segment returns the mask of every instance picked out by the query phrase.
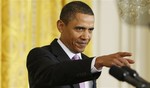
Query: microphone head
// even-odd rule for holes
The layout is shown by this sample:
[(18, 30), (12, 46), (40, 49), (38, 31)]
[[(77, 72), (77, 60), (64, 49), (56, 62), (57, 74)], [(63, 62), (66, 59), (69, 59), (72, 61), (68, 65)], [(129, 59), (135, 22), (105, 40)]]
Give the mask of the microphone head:
[(129, 74), (133, 77), (138, 76), (138, 73), (134, 70), (129, 67), (125, 66), (122, 66), (121, 68), (129, 72)]
[(125, 81), (134, 86), (137, 88), (150, 88), (145, 86), (147, 86), (147, 85), (143, 83), (140, 82), (142, 81), (137, 80), (129, 74), (129, 71), (123, 69), (123, 68), (115, 66), (112, 66), (109, 71), (110, 72), (108, 73), (117, 79), (121, 81)]
[[(146, 86), (150, 86), (150, 83), (139, 76), (139, 74), (134, 70), (129, 67), (125, 66), (120, 67), (124, 70), (128, 71), (130, 75), (131, 76), (137, 80), (145, 84), (146, 84), (148, 85)], [(150, 87), (147, 87), (149, 88), (150, 88)]]
[(121, 81), (125, 81), (125, 77), (129, 75), (129, 73), (127, 71), (123, 70), (119, 67), (115, 66), (112, 66), (109, 71), (109, 74), (116, 78), (117, 79)]

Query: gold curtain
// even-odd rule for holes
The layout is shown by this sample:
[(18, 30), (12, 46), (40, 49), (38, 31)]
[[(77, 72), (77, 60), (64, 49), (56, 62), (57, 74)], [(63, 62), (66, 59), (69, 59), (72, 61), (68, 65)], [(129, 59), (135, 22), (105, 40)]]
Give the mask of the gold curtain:
[(1, 7), (2, 3), (1, 5), (2, 1), (0, 0), (0, 87), (2, 87), (1, 84), (2, 80), (1, 82), (1, 60), (2, 62), (1, 55), (1, 51), (2, 53), (1, 48), (1, 40), (2, 38), (1, 39), (2, 29), (2, 25), (1, 20), (2, 22), (1, 18), (1, 14), (2, 10), (1, 12)]
[[(50, 43), (54, 38), (59, 36), (59, 32), (57, 30), (56, 25), (56, 21), (58, 20), (60, 12), (62, 7), (65, 3), (69, 2), (69, 0), (0, 0), (0, 84), (1, 88), (28, 88), (28, 81), (26, 65), (26, 58), (29, 51), (31, 49), (34, 47), (50, 44)], [(86, 50), (85, 53), (91, 55), (91, 43)], [(90, 4), (91, 0), (81, 0)]]

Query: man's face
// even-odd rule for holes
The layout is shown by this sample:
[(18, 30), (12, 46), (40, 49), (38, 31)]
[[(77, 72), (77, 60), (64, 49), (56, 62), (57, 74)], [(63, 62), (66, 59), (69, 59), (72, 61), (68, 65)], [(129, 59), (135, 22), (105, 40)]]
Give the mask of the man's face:
[(70, 21), (69, 21), (67, 25), (62, 22), (60, 22), (62, 23), (58, 22), (59, 25), (57, 25), (62, 27), (58, 27), (58, 28), (61, 33), (60, 40), (64, 43), (67, 48), (74, 53), (76, 53), (83, 52), (85, 48), (89, 42), (92, 36), (92, 32), (94, 28), (94, 17), (93, 15), (89, 15), (80, 13), (77, 13), (75, 17), (75, 18)]

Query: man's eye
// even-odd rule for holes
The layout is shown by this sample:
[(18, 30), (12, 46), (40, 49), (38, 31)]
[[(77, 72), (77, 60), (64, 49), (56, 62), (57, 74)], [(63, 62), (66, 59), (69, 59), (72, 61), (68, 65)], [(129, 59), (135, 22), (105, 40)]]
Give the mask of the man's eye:
[(91, 33), (94, 29), (95, 28), (90, 28), (89, 30)]
[(83, 28), (79, 28), (76, 30), (81, 30), (79, 31), (83, 30)]
[(78, 27), (80, 28), (74, 28), (78, 31), (82, 31), (86, 28)]

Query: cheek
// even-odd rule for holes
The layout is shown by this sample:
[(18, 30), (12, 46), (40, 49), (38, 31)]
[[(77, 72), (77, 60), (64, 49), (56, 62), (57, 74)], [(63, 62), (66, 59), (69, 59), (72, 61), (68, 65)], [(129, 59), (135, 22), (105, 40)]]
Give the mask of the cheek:
[(77, 42), (79, 37), (75, 34), (71, 34), (71, 35), (67, 37), (71, 40), (69, 40), (72, 45), (74, 46), (76, 42)]
[(69, 31), (65, 31), (64, 35), (66, 38), (68, 40), (72, 43), (76, 41), (80, 36), (81, 34), (77, 32), (72, 29), (67, 30)]
[(71, 37), (73, 41), (77, 41), (81, 36), (79, 33), (75, 33), (70, 36)]
[(68, 37), (75, 39), (78, 37), (79, 37), (80, 34), (72, 29), (73, 30), (68, 31)]

